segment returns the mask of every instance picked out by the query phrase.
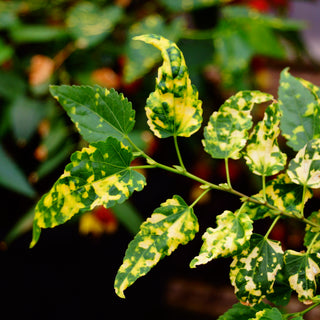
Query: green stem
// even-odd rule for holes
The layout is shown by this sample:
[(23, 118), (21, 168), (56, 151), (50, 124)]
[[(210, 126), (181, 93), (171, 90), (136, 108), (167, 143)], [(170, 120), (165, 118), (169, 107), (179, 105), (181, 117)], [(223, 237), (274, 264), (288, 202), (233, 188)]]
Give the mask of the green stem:
[(192, 208), (196, 205), (207, 192), (211, 191), (211, 188), (208, 188), (202, 192), (197, 198), (189, 207)]
[(316, 307), (320, 304), (320, 301), (318, 301), (309, 307), (299, 312), (292, 313), (284, 315), (286, 319), (292, 318), (295, 317), (300, 317), (298, 316), (304, 317), (302, 316)]
[(304, 216), (304, 206), (306, 193), (307, 187), (305, 184), (303, 187), (302, 201), (301, 205), (301, 209), (300, 214), (302, 219)]
[(226, 173), (227, 183), (230, 189), (232, 189), (229, 170), (228, 158), (223, 159), (225, 160), (225, 167)]
[(308, 246), (307, 252), (305, 253), (309, 254), (315, 241), (316, 241), (319, 235), (319, 233), (316, 233), (311, 242)]
[(280, 215), (276, 217), (273, 221), (267, 232), (264, 237), (266, 239), (267, 239), (270, 233), (279, 219), (280, 219), (281, 216)]
[(266, 176), (264, 175), (262, 175), (262, 186), (263, 194), (263, 198), (265, 202), (267, 201), (266, 192)]
[(180, 166), (186, 171), (186, 169), (183, 162), (180, 151), (178, 144), (177, 137), (176, 135), (172, 136), (174, 137), (174, 143), (176, 151), (179, 161)]

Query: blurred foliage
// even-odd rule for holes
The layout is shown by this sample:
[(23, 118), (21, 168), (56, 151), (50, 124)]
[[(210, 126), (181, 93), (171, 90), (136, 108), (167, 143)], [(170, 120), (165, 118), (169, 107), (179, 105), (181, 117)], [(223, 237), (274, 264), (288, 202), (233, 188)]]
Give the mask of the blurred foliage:
[[(47, 186), (44, 179), (50, 175), (55, 175), (53, 181), (61, 173), (56, 170), (61, 168), (73, 150), (84, 143), (74, 129), (61, 109), (48, 94), (48, 84), (97, 84), (123, 92), (138, 110), (144, 107), (145, 100), (153, 84), (148, 75), (154, 70), (161, 57), (156, 49), (141, 42), (133, 42), (131, 37), (146, 33), (156, 33), (177, 42), (185, 53), (192, 80), (197, 86), (203, 99), (212, 96), (213, 92), (228, 90), (236, 91), (255, 87), (257, 67), (254, 61), (261, 56), (276, 59), (298, 59), (305, 51), (298, 32), (305, 26), (302, 22), (289, 20), (285, 16), (288, 5), (286, 0), (229, 1), (225, 0), (156, 0), (95, 0), (90, 2), (79, 0), (9, 0), (0, 2), (0, 186), (31, 200), (26, 205), (24, 212), (18, 213), (14, 220), (22, 219), (23, 223), (17, 223), (9, 235), (10, 241), (28, 228), (25, 219), (32, 220), (32, 207)], [(123, 221), (123, 210), (130, 216), (133, 226), (126, 225), (131, 232), (135, 232), (141, 220), (133, 206), (112, 211), (119, 221)], [(140, 124), (138, 115), (135, 136), (138, 143), (145, 148), (154, 149), (155, 142), (146, 133), (146, 128)], [(17, 222), (12, 220), (1, 229), (5, 234)], [(6, 212), (2, 212), (1, 223), (6, 220)], [(82, 224), (82, 229), (89, 230)], [(116, 228), (101, 228), (107, 230)]]

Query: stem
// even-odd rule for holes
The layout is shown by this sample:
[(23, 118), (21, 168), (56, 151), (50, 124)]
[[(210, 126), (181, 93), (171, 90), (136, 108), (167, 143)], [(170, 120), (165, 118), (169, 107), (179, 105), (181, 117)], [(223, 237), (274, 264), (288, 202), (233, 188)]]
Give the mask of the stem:
[(180, 151), (178, 144), (177, 137), (176, 135), (172, 136), (174, 137), (174, 143), (176, 151), (179, 161), (180, 166), (186, 171), (186, 169), (183, 162)]
[(265, 202), (267, 202), (266, 191), (266, 176), (264, 175), (262, 175), (262, 182), (263, 198)]
[(227, 183), (230, 189), (232, 189), (230, 178), (229, 167), (228, 162), (228, 158), (223, 159), (225, 160), (225, 167), (226, 173)]
[(300, 214), (302, 219), (304, 216), (304, 209), (305, 197), (307, 188), (305, 184), (303, 187), (302, 201), (301, 205), (301, 209)]
[(207, 192), (211, 191), (211, 188), (207, 188), (209, 189), (204, 190), (198, 197), (189, 207), (189, 208), (193, 208), (200, 200)]
[(320, 301), (317, 301), (317, 302), (302, 311), (294, 313), (286, 314), (285, 317), (286, 319), (296, 317), (302, 316), (316, 307), (320, 304)]
[(270, 233), (279, 219), (280, 219), (281, 216), (280, 215), (276, 217), (273, 221), (267, 232), (264, 237), (266, 239), (267, 239)]
[(310, 245), (309, 245), (306, 253), (309, 254), (310, 250), (311, 250), (314, 243), (317, 239), (319, 235), (319, 233), (316, 233), (311, 242)]

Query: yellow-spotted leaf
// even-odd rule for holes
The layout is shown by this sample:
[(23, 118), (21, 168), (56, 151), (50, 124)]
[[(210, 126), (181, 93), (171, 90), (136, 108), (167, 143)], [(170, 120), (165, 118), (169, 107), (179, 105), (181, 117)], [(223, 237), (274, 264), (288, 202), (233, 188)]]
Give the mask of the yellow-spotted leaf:
[(250, 113), (254, 105), (254, 104), (268, 101), (273, 99), (272, 95), (256, 91), (241, 91), (231, 97), (220, 107), (219, 111), (213, 113), (210, 118), (208, 125), (204, 128), (204, 140), (202, 141), (205, 149), (213, 158), (218, 158), (222, 159), (229, 158), (236, 159), (240, 158), (240, 152), (246, 144), (248, 137), (248, 131), (252, 126), (252, 118)]
[(126, 135), (133, 129), (135, 122), (135, 113), (130, 102), (121, 94), (117, 93), (114, 89), (109, 90), (98, 85), (92, 86), (71, 86), (64, 85), (60, 86), (50, 86), (50, 92), (55, 99), (59, 102), (66, 111), (71, 119), (75, 124), (81, 135), (90, 143), (100, 141), (105, 141), (107, 137), (111, 136), (119, 140), (123, 140)]
[(198, 222), (192, 208), (188, 206), (180, 196), (175, 195), (173, 198), (168, 200), (155, 210), (151, 216), (141, 225), (139, 233), (135, 237), (129, 245), (124, 258), (123, 263), (118, 271), (115, 281), (115, 290), (118, 296), (124, 298), (124, 290), (135, 282), (139, 278), (144, 275), (166, 255), (170, 255), (180, 244), (185, 244), (194, 238), (195, 234), (198, 230)]
[(190, 267), (195, 267), (201, 264), (205, 264), (213, 259), (221, 257), (227, 257), (231, 255), (234, 255), (242, 251), (249, 242), (253, 229), (252, 225), (252, 221), (246, 213), (238, 211), (235, 213), (226, 210), (222, 214), (217, 216), (217, 228), (208, 228), (202, 238), (204, 242), (200, 250), (200, 254), (191, 261)]
[(162, 138), (173, 136), (178, 136), (189, 137), (200, 128), (202, 120), (202, 103), (198, 98), (198, 91), (191, 83), (184, 57), (182, 53), (174, 42), (158, 35), (149, 34), (136, 37), (133, 39), (143, 41), (154, 46), (160, 50), (163, 58), (163, 64), (158, 70), (158, 76), (156, 80), (156, 87), (154, 92), (150, 94), (147, 100), (146, 111), (149, 127), (157, 137)]
[(275, 175), (284, 168), (287, 159), (286, 154), (282, 153), (278, 145), (277, 138), (280, 132), (279, 126), (281, 114), (277, 103), (273, 103), (267, 107), (263, 120), (258, 123), (251, 134), (247, 145), (244, 158), (245, 158), (250, 170), (257, 175), (268, 176)]
[(66, 167), (64, 172), (48, 193), (44, 195), (38, 203), (35, 210), (33, 238), (31, 246), (35, 245), (39, 238), (41, 228), (51, 228), (64, 223), (75, 215), (81, 213), (88, 211), (99, 205), (104, 205), (106, 208), (111, 207), (126, 200), (133, 192), (142, 190), (146, 183), (143, 175), (130, 168), (130, 163), (134, 159), (130, 149), (114, 138), (110, 137), (104, 142), (100, 141), (82, 149), (82, 151), (75, 152), (71, 157), (71, 162)]
[[(285, 211), (292, 214), (292, 216), (298, 216), (307, 201), (312, 197), (312, 193), (309, 189), (303, 190), (303, 186), (293, 183), (290, 179), (286, 174), (279, 174), (275, 179), (271, 180), (266, 183), (266, 194), (267, 202), (272, 205), (276, 208), (280, 210)], [(262, 204), (260, 205), (256, 203), (251, 202), (247, 201), (243, 210), (249, 215), (251, 219), (255, 220), (264, 218), (268, 216), (273, 216), (279, 213), (278, 211), (273, 211), (269, 208)], [(261, 190), (260, 192), (252, 197), (259, 201), (264, 202), (263, 191)]]
[(258, 234), (253, 234), (250, 240), (250, 248), (242, 252), (239, 256), (235, 256), (230, 268), (230, 280), (235, 289), (235, 293), (240, 301), (247, 304), (253, 305), (260, 302), (268, 294), (272, 293), (277, 272), (282, 268), (283, 262), (283, 252), (279, 241), (270, 240)]
[(296, 151), (297, 151), (307, 144), (309, 140), (320, 138), (320, 97), (319, 88), (310, 83), (305, 80), (297, 78), (291, 75), (287, 69), (282, 71), (280, 79), (280, 84), (278, 93), (279, 97), (279, 104), (282, 114), (282, 118), (280, 126), (283, 135), (287, 140), (287, 144)]
[(317, 258), (313, 254), (298, 252), (291, 250), (286, 251), (284, 256), (285, 266), (285, 270), (287, 274), (290, 286), (293, 290), (297, 292), (299, 300), (307, 304), (310, 303), (316, 292), (317, 285), (316, 280), (316, 276), (320, 273), (320, 269), (318, 263), (316, 262)]
[(290, 161), (287, 172), (292, 182), (308, 187), (313, 188), (320, 188), (320, 139), (316, 139), (308, 142), (297, 154), (295, 158)]

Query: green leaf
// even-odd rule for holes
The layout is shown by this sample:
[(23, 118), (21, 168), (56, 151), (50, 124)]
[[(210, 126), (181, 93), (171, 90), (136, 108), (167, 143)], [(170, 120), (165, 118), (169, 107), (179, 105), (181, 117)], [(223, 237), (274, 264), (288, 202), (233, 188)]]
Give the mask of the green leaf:
[(248, 243), (252, 233), (253, 228), (251, 219), (249, 217), (244, 211), (234, 213), (226, 210), (222, 214), (217, 216), (217, 228), (208, 228), (202, 238), (204, 242), (200, 250), (200, 254), (191, 261), (190, 266), (192, 268), (201, 264), (205, 264), (213, 259), (221, 257), (227, 257), (231, 255), (234, 255), (242, 251)]
[[(320, 252), (320, 228), (311, 226), (310, 224), (306, 224), (304, 241), (304, 245), (308, 248), (308, 252), (311, 253), (315, 253)], [(316, 211), (311, 214), (307, 219), (312, 222), (317, 224), (320, 225), (320, 211)]]
[(29, 183), (23, 172), (15, 162), (11, 159), (3, 148), (0, 143), (0, 185), (11, 190), (21, 194), (28, 197), (32, 198), (37, 194), (33, 188)]
[[(271, 180), (266, 183), (266, 192), (267, 202), (280, 210), (285, 211), (293, 215), (299, 215), (305, 203), (313, 196), (309, 189), (305, 190), (304, 203), (302, 203), (303, 191), (303, 187), (292, 182), (289, 177), (285, 174), (279, 174), (275, 179)], [(267, 207), (262, 205), (247, 201), (245, 205), (244, 209), (249, 215), (251, 219), (255, 220), (264, 218), (268, 216), (273, 216), (277, 214), (277, 212), (274, 212)], [(261, 190), (260, 192), (252, 197), (264, 203), (263, 191)]]
[(289, 250), (285, 252), (284, 258), (285, 264), (285, 268), (290, 286), (298, 295), (298, 299), (306, 304), (313, 298), (316, 292), (316, 276), (320, 273), (320, 269), (318, 265), (311, 254), (293, 251), (294, 250)]
[(300, 150), (303, 147), (312, 139), (320, 138), (320, 118), (319, 114), (320, 110), (319, 93), (319, 88), (304, 80), (294, 77), (289, 73), (288, 69), (284, 69), (281, 74), (280, 79), (280, 84), (278, 93), (279, 97), (279, 104), (282, 114), (282, 118), (280, 126), (283, 136), (288, 140), (287, 144), (296, 151)]
[(275, 307), (271, 309), (265, 309), (257, 312), (255, 316), (255, 317), (248, 319), (251, 320), (282, 320), (283, 318), (281, 312)]
[(237, 303), (233, 305), (230, 309), (218, 318), (218, 320), (246, 320), (250, 319), (256, 315), (256, 313), (265, 309), (269, 309), (272, 308), (268, 305), (262, 302), (258, 303), (253, 306), (248, 306), (241, 303)]
[(269, 294), (267, 294), (267, 299), (274, 304), (278, 306), (287, 306), (290, 300), (292, 291), (289, 285), (288, 279), (287, 278), (284, 273), (284, 269), (282, 269), (277, 273), (275, 282), (273, 286), (273, 292)]
[(232, 0), (174, 0), (176, 1), (168, 0), (161, 0), (161, 1), (169, 10), (174, 11), (190, 11), (196, 9), (208, 7), (210, 6), (224, 4), (229, 2)]
[(258, 123), (251, 134), (246, 148), (244, 157), (250, 170), (255, 174), (265, 176), (275, 175), (284, 168), (287, 159), (286, 154), (282, 153), (278, 145), (277, 138), (280, 132), (279, 126), (280, 120), (280, 114), (277, 103), (273, 103), (267, 107), (263, 120)]
[(135, 40), (140, 40), (153, 45), (160, 50), (163, 58), (163, 64), (158, 70), (158, 76), (156, 80), (156, 85), (155, 92), (151, 93), (147, 100), (146, 111), (148, 119), (148, 125), (157, 137), (162, 138), (173, 136), (178, 136), (189, 137), (200, 128), (202, 120), (202, 103), (198, 98), (198, 91), (191, 83), (189, 76), (187, 67), (182, 53), (176, 45), (176, 44), (169, 40), (160, 36), (151, 34), (140, 36), (135, 38)]
[(118, 6), (109, 6), (105, 8), (100, 8), (92, 2), (83, 2), (78, 4), (69, 11), (66, 21), (67, 26), (72, 36), (76, 41), (77, 46), (80, 48), (85, 48), (93, 46), (103, 41), (106, 36), (111, 33), (116, 23), (122, 18), (123, 12), (122, 8)]
[(296, 154), (295, 158), (290, 161), (287, 172), (288, 175), (293, 182), (307, 187), (314, 188), (320, 188), (320, 139), (315, 140), (311, 140)]
[(144, 19), (132, 25), (129, 29), (127, 37), (126, 49), (127, 59), (124, 68), (124, 79), (126, 83), (130, 83), (140, 78), (150, 71), (157, 63), (161, 61), (161, 53), (154, 47), (133, 40), (134, 37), (144, 34), (158, 34), (172, 41), (177, 41), (184, 28), (184, 20), (176, 18), (168, 24), (167, 24), (162, 16), (154, 14), (148, 16)]
[(118, 296), (124, 298), (124, 290), (135, 282), (140, 277), (144, 275), (166, 255), (170, 255), (180, 244), (185, 244), (194, 238), (195, 234), (198, 230), (198, 222), (196, 217), (193, 212), (193, 209), (188, 206), (181, 197), (177, 195), (168, 200), (155, 210), (151, 216), (141, 225), (139, 233), (135, 237), (130, 243), (127, 250), (122, 264), (117, 274), (115, 281), (115, 290)]
[(132, 129), (135, 123), (135, 113), (130, 102), (120, 94), (113, 89), (109, 90), (96, 85), (94, 87), (88, 86), (69, 86), (64, 85), (60, 86), (50, 86), (50, 93), (59, 101), (75, 124), (81, 134), (89, 143), (99, 141), (104, 141), (109, 135), (121, 141)]
[(81, 213), (88, 211), (99, 205), (103, 205), (107, 208), (123, 202), (130, 197), (133, 191), (141, 191), (146, 183), (144, 176), (129, 167), (133, 157), (130, 149), (114, 138), (110, 137), (104, 142), (100, 141), (72, 154), (71, 161), (66, 167), (64, 172), (54, 185), (50, 191), (42, 197), (35, 208), (34, 233), (31, 246), (35, 245), (40, 235), (40, 228), (51, 228), (64, 223), (75, 215)]
[(258, 91), (242, 91), (231, 97), (220, 107), (219, 111), (213, 113), (210, 118), (208, 125), (204, 130), (204, 139), (202, 142), (206, 151), (214, 158), (218, 158), (222, 159), (229, 158), (236, 159), (240, 158), (240, 152), (246, 144), (248, 137), (248, 131), (252, 126), (252, 118), (250, 113), (255, 103), (260, 103), (271, 100), (273, 98), (270, 94), (262, 93)]
[(235, 289), (235, 293), (241, 302), (253, 305), (260, 302), (268, 294), (273, 292), (273, 284), (274, 284), (277, 272), (282, 268), (283, 258), (283, 253), (280, 242), (267, 239), (259, 235), (255, 234), (251, 237), (250, 244), (250, 248), (239, 255), (234, 257), (234, 259), (230, 267), (230, 280)]

